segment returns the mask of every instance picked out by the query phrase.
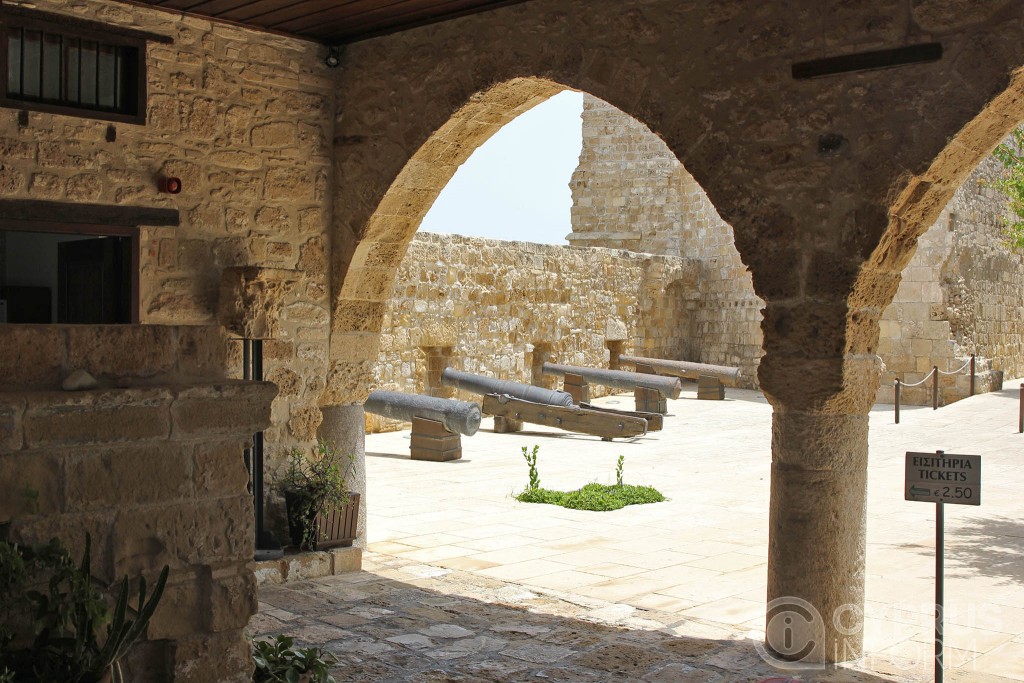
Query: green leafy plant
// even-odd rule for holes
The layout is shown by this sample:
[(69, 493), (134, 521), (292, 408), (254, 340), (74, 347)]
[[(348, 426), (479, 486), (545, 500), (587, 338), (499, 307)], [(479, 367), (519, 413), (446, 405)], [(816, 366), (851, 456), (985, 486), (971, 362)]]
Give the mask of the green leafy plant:
[(537, 458), (539, 450), (539, 445), (534, 445), (531, 453), (526, 446), (522, 446), (522, 454), (528, 465), (529, 469), (529, 480), (528, 491), (536, 491), (539, 487), (540, 482), (537, 467)]
[(665, 501), (665, 497), (653, 487), (623, 484), (624, 456), (620, 455), (617, 462), (615, 486), (596, 483), (590, 483), (575, 491), (560, 491), (541, 488), (536, 471), (536, 465), (538, 446), (534, 446), (532, 454), (523, 446), (523, 454), (530, 468), (530, 486), (514, 497), (521, 502), (552, 504), (572, 509), (595, 511), (607, 511), (619, 509), (628, 505), (643, 504)]
[(1024, 249), (1024, 128), (1018, 128), (1012, 132), (1012, 142), (998, 145), (992, 154), (1003, 165), (1004, 171), (1002, 175), (988, 184), (1002, 192), (1009, 199), (1008, 206), (1013, 215), (1013, 219), (1004, 219), (1006, 226), (1004, 233), (1007, 246), (1014, 249)]
[(42, 546), (32, 547), (0, 541), (0, 679), (59, 681), (73, 683), (95, 683), (110, 672), (118, 682), (122, 679), (120, 662), (132, 645), (143, 635), (161, 597), (170, 569), (165, 565), (148, 599), (145, 578), (138, 579), (138, 596), (134, 608), (130, 605), (131, 583), (125, 575), (116, 598), (105, 594), (90, 573), (90, 539), (87, 535), (82, 560), (77, 565), (57, 538)]
[(292, 448), (288, 453), (289, 463), (285, 473), (277, 480), (276, 487), (285, 498), (289, 525), (293, 539), (302, 549), (315, 549), (317, 531), (315, 520), (318, 514), (339, 510), (348, 503), (350, 494), (348, 483), (348, 476), (354, 462), (354, 455), (343, 455), (332, 443), (319, 439), (309, 455), (300, 448)]
[(295, 648), (293, 638), (285, 635), (279, 635), (273, 640), (252, 640), (255, 669), (253, 679), (254, 683), (336, 683), (330, 672), (330, 668), (338, 662), (334, 656), (318, 647), (302, 648)]

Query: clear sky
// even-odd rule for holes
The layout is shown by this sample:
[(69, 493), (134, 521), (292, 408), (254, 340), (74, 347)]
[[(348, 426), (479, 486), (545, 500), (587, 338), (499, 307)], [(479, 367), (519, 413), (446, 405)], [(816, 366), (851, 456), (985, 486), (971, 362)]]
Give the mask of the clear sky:
[(502, 128), (476, 151), (458, 170), (424, 218), (419, 229), (429, 232), (451, 233), (497, 239), (556, 244), (566, 244), (565, 238), (571, 231), (570, 211), (572, 203), (569, 181), (578, 163), (582, 142), (582, 93), (564, 91), (521, 115)]

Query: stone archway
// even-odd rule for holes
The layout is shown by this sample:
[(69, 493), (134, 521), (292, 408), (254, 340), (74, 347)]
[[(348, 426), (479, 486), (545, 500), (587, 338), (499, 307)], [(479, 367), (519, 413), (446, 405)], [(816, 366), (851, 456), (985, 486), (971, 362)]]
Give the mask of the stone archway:
[[(332, 278), (335, 295), (332, 317), (331, 367), (321, 405), (324, 418), (319, 435), (344, 446), (356, 455), (351, 481), (354, 490), (361, 491), (359, 543), (364, 543), (367, 514), (363, 403), (369, 392), (373, 365), (378, 355), (381, 328), (397, 270), (411, 240), (428, 210), (457, 170), (481, 144), (512, 119), (563, 90), (564, 86), (542, 79), (518, 78), (473, 95), (409, 157), (368, 218), (357, 242), (350, 240), (353, 223), (334, 226), (342, 231), (343, 246), (335, 245)], [(338, 160), (336, 172), (343, 173), (351, 158)], [(346, 138), (339, 138), (335, 143), (345, 146)], [(354, 144), (363, 145), (366, 140), (354, 140)]]
[[(894, 283), (917, 234), (955, 188), (948, 170), (959, 163), (966, 169), (1017, 122), (1004, 114), (1019, 102), (1013, 74), (1024, 61), (1024, 7), (1008, 0), (899, 2), (897, 11), (883, 13), (873, 2), (841, 9), (841, 22), (818, 1), (764, 3), (753, 13), (736, 4), (714, 8), (663, 0), (628, 7), (614, 0), (538, 0), (348, 46), (338, 84), (345, 96), (335, 137), (331, 371), (323, 405), (358, 408), (366, 389), (385, 287), (414, 227), (407, 218), (432, 197), (435, 171), (413, 162), (435, 132), (452, 122), (447, 146), (435, 152), (438, 164), (468, 155), (460, 142), (499, 122), (481, 116), (452, 119), (457, 111), (480, 104), (478, 92), (507, 95), (498, 110), (528, 107), (528, 100), (493, 85), (527, 82), (534, 76), (592, 93), (643, 122), (664, 141), (710, 197), (723, 219), (734, 228), (738, 252), (752, 273), (755, 291), (765, 302), (760, 383), (774, 408), (769, 598), (804, 600), (824, 616), (823, 631), (795, 634), (814, 645), (807, 658), (828, 661), (856, 656), (862, 644), (860, 620), (836, 625), (833, 614), (855, 615), (863, 601), (867, 413), (878, 382), (876, 307), (892, 297)], [(932, 56), (931, 61), (893, 61), (876, 70), (857, 70), (855, 55), (894, 60), (890, 49), (928, 45)], [(390, 191), (400, 176), (408, 181), (407, 189)], [(820, 77), (801, 78), (811, 65)], [(977, 135), (956, 136), (971, 125)]]
[[(402, 168), (361, 232), (361, 238), (347, 260), (342, 283), (335, 282), (336, 292), (333, 328), (339, 349), (331, 358), (346, 367), (351, 361), (355, 364), (345, 382), (333, 381), (329, 383), (336, 389), (353, 387), (350, 383), (357, 374), (362, 382), (369, 380), (370, 366), (376, 359), (380, 329), (395, 274), (408, 245), (424, 216), (460, 165), (482, 144), (503, 126), (519, 115), (566, 88), (556, 83), (541, 79), (518, 78), (475, 95), (427, 140)], [(323, 402), (329, 404), (341, 397), (328, 395)], [(345, 397), (360, 400), (366, 396)], [(364, 392), (362, 385), (356, 394)]]
[[(858, 620), (863, 602), (863, 560), (867, 448), (867, 416), (881, 369), (878, 356), (879, 318), (898, 290), (902, 272), (915, 251), (918, 237), (932, 224), (964, 179), (1024, 116), (1024, 78), (1015, 73), (1005, 88), (957, 131), (920, 174), (898, 179), (901, 190), (882, 215), (875, 206), (854, 208), (853, 220), (863, 230), (880, 232), (876, 247), (864, 240), (864, 262), (846, 274), (848, 298), (801, 313), (784, 306), (765, 314), (766, 348), (782, 343), (788, 346), (801, 338), (814, 345), (835, 343), (834, 352), (814, 361), (821, 376), (818, 395), (799, 395), (808, 388), (797, 379), (806, 368), (807, 355), (768, 353), (759, 373), (762, 384), (775, 409), (773, 416), (772, 510), (770, 528), (767, 640), (770, 646), (787, 638), (788, 622), (773, 617), (784, 613), (806, 592), (809, 577), (815, 577), (815, 600), (809, 601), (825, 619), (825, 659), (836, 661), (853, 658), (859, 650), (840, 649), (857, 645), (852, 639), (844, 640)], [(810, 563), (794, 562), (793, 558), (806, 558), (807, 538), (836, 540)], [(821, 636), (809, 631), (796, 639), (812, 640)], [(842, 273), (841, 265), (822, 263), (836, 274)], [(783, 500), (800, 500), (802, 505), (779, 505)], [(872, 217), (861, 222), (860, 211)], [(845, 324), (839, 326), (839, 315), (845, 315)], [(828, 514), (808, 514), (809, 508)], [(796, 325), (804, 334), (791, 334)]]

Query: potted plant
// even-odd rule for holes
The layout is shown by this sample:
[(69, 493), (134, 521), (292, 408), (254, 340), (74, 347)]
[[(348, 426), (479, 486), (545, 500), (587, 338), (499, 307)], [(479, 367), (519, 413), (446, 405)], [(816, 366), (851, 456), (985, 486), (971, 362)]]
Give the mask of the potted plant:
[(144, 633), (166, 585), (169, 568), (165, 565), (148, 599), (145, 578), (139, 578), (138, 601), (133, 609), (129, 603), (131, 587), (126, 575), (117, 596), (106, 595), (98, 587), (101, 583), (90, 574), (90, 539), (87, 534), (82, 561), (77, 565), (57, 538), (42, 546), (32, 547), (0, 541), (0, 681), (36, 680), (75, 683), (119, 683), (124, 680), (120, 662), (130, 648)]
[(350, 492), (347, 479), (354, 462), (354, 455), (344, 455), (330, 442), (319, 439), (309, 454), (297, 447), (288, 451), (288, 467), (275, 485), (285, 500), (290, 537), (293, 545), (301, 549), (313, 550), (339, 545), (351, 545), (356, 535), (359, 495)]

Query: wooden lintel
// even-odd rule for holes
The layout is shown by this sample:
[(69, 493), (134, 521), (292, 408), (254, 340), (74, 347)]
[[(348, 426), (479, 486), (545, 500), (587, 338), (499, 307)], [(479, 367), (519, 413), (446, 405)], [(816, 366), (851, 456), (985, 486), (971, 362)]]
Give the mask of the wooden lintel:
[(173, 44), (173, 38), (170, 36), (126, 26), (93, 21), (70, 15), (47, 12), (32, 8), (13, 5), (3, 4), (0, 8), (0, 22), (6, 23), (14, 21), (42, 21), (67, 27), (71, 30), (88, 33), (93, 37), (101, 38), (105, 36), (114, 35), (128, 38), (165, 44)]
[(91, 225), (173, 227), (180, 225), (179, 210), (165, 208), (60, 202), (40, 200), (12, 199), (0, 199), (0, 221), (6, 220), (24, 222), (57, 223)]

